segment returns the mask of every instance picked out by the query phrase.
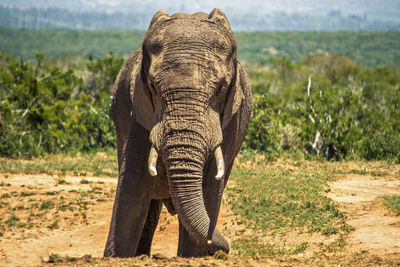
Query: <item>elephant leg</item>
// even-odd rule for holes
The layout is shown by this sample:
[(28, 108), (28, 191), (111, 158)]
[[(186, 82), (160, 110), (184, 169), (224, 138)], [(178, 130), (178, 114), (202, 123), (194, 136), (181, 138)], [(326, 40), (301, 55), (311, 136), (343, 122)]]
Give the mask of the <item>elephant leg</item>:
[(105, 257), (131, 257), (135, 256), (145, 223), (151, 201), (154, 180), (149, 174), (147, 168), (147, 159), (150, 148), (150, 144), (148, 140), (148, 132), (140, 124), (133, 122), (126, 146), (126, 152), (120, 168), (121, 169), (118, 182), (109, 233), (104, 253)]
[(201, 257), (205, 256), (205, 250), (198, 245), (196, 241), (191, 238), (188, 232), (182, 224), (183, 223), (179, 222), (179, 235), (178, 250), (177, 255), (180, 257)]
[(158, 222), (162, 206), (162, 200), (158, 200), (155, 199), (151, 200), (151, 201), (146, 220), (141, 236), (136, 253), (136, 256), (142, 255), (144, 254), (150, 256), (151, 245), (152, 241)]
[[(223, 194), (228, 179), (226, 178), (220, 180), (216, 180), (212, 174), (216, 172), (216, 169), (210, 168), (211, 169), (209, 177), (204, 183), (205, 190), (203, 190), (206, 209), (208, 214), (210, 218), (211, 223), (215, 226), (217, 223), (218, 218)], [(226, 169), (225, 173), (225, 177), (229, 177), (232, 167), (233, 163), (231, 163)], [(211, 179), (210, 177), (211, 174)]]

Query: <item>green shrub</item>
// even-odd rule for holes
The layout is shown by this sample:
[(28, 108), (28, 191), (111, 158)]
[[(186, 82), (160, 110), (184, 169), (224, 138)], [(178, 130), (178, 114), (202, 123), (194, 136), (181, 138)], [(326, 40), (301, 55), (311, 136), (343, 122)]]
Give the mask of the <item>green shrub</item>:
[[(91, 59), (87, 66), (88, 71), (92, 73), (87, 80), (80, 79), (71, 67), (64, 70), (54, 65), (42, 65), (44, 54), (36, 53), (36, 62), (25, 62), (7, 55), (0, 57), (0, 113), (2, 117), (3, 124), (0, 128), (0, 155), (8, 157), (18, 157), (22, 156), (29, 157), (62, 152), (88, 150), (95, 148), (113, 146), (115, 141), (112, 121), (110, 117), (110, 88), (122, 64), (122, 59), (115, 56), (111, 53), (104, 59), (97, 60)], [(97, 85), (94, 80), (104, 81)]]
[(253, 112), (251, 121), (250, 121), (244, 146), (244, 149), (249, 149), (265, 153), (271, 157), (274, 157), (278, 151), (278, 126), (274, 112), (275, 101), (275, 97), (270, 94), (266, 93), (262, 95), (257, 95), (254, 97)]
[(250, 69), (249, 77), (254, 78), (256, 82), (252, 120), (249, 125), (248, 135), (243, 149), (250, 149), (263, 153), (281, 155), (287, 151), (295, 152), (299, 151), (307, 155), (315, 154), (325, 159), (358, 158), (369, 160), (393, 160), (400, 163), (400, 71), (394, 67), (380, 67), (373, 69), (360, 66), (346, 57), (330, 56), (323, 57), (310, 57), (295, 65), (282, 58), (272, 59), (270, 67), (266, 68), (259, 65)]

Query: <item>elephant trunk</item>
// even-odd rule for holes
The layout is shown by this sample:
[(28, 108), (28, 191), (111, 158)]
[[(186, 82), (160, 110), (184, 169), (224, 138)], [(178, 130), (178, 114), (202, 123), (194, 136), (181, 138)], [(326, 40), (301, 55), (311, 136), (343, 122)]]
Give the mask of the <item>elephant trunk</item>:
[(229, 252), (229, 244), (225, 239), (215, 228), (211, 223), (204, 204), (202, 182), (203, 184), (203, 169), (208, 151), (204, 141), (199, 134), (193, 132), (189, 134), (178, 133), (166, 139), (163, 148), (163, 156), (166, 163), (172, 200), (179, 217), (180, 221), (195, 241), (209, 253), (212, 254), (219, 250)]

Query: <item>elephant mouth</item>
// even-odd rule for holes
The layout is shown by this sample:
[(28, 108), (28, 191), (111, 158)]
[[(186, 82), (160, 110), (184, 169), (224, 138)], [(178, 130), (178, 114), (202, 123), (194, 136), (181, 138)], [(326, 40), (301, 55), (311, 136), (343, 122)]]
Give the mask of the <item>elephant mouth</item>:
[[(215, 177), (216, 181), (222, 179), (225, 173), (225, 165), (222, 150), (220, 146), (217, 146), (217, 147), (214, 152), (215, 160), (216, 160), (217, 172)], [(157, 176), (157, 170), (156, 168), (158, 156), (159, 156), (157, 151), (154, 145), (152, 145), (150, 151), (148, 161), (148, 170), (151, 176)]]

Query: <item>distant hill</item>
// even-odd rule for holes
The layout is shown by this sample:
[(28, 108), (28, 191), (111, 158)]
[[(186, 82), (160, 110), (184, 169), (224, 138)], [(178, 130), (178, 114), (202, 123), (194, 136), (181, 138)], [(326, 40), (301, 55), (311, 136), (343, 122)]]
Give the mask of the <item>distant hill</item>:
[[(239, 56), (241, 60), (254, 63), (267, 64), (271, 57), (283, 57), (298, 62), (311, 55), (345, 55), (363, 65), (373, 67), (385, 65), (393, 65), (400, 69), (400, 32), (369, 32), (362, 31), (358, 32), (236, 32), (239, 44)], [(66, 58), (76, 56), (85, 58), (92, 55), (98, 58), (105, 57), (110, 49), (116, 54), (125, 57), (140, 47), (144, 31), (118, 30), (84, 31), (62, 30), (42, 30), (8, 29), (0, 27), (0, 52), (5, 53), (10, 53), (14, 56), (29, 59), (35, 58), (35, 51), (41, 51), (49, 58)]]
[[(400, 0), (387, 0), (383, 1), (373, 0), (356, 1), (330, 0), (308, 0), (298, 1), (290, 0), (252, 1), (244, 5), (238, 0), (225, 1), (221, 0), (218, 7), (226, 13), (234, 30), (245, 31), (306, 31), (369, 30), (374, 31), (391, 30), (400, 30)], [(20, 28), (41, 29), (45, 28), (89, 30), (98, 29), (134, 29), (145, 30), (154, 13), (163, 7), (171, 14), (179, 11), (189, 13), (200, 11), (210, 12), (215, 6), (214, 1), (204, 1), (200, 3), (194, 0), (173, 0), (168, 2), (159, 0), (147, 1), (139, 0), (71, 0), (67, 1), (53, 0), (1, 0), (0, 5), (0, 25), (9, 28)]]

